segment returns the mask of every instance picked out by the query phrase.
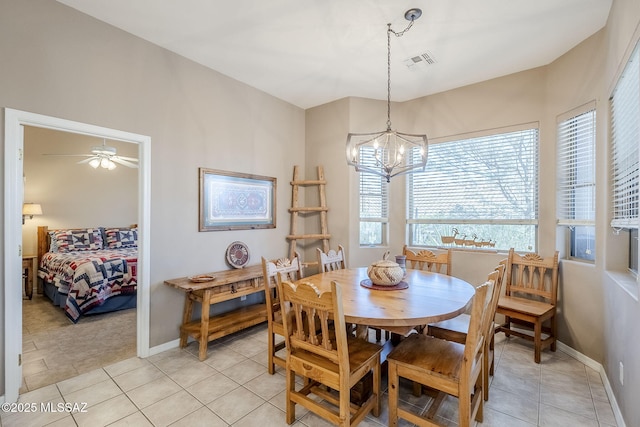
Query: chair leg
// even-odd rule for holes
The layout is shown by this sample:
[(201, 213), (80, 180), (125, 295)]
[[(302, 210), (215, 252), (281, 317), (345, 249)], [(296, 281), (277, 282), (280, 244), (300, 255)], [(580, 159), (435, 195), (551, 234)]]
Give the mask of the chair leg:
[(390, 427), (398, 427), (398, 410), (399, 388), (399, 381), (397, 369), (397, 365), (392, 362), (388, 362), (388, 395), (389, 400), (388, 404), (389, 408), (389, 418), (388, 422)]
[(534, 324), (534, 359), (535, 363), (540, 363), (541, 359), (541, 346), (542, 322), (538, 320)]
[(295, 420), (295, 402), (291, 400), (291, 395), (295, 390), (295, 372), (291, 370), (287, 370), (286, 381), (286, 420), (287, 424), (292, 424)]
[(381, 406), (380, 402), (381, 396), (381, 367), (379, 362), (374, 366), (373, 373), (373, 390), (376, 394), (375, 404), (372, 410), (373, 415), (377, 418), (380, 414)]
[(506, 337), (509, 337), (510, 335), (510, 333), (508, 331), (509, 330), (511, 325), (511, 321), (509, 316), (505, 316), (505, 322), (504, 327), (508, 330), (506, 331), (504, 331)]
[(490, 367), (489, 369), (491, 355), (490, 352), (491, 352), (490, 348), (489, 341), (485, 341), (485, 347), (482, 362), (483, 363), (482, 370), (482, 383), (483, 399), (488, 402), (489, 396), (489, 373)]
[[(459, 421), (458, 423), (459, 427), (470, 427), (471, 423), (471, 390), (467, 387), (469, 386), (461, 385), (460, 392), (458, 397), (459, 409), (458, 407), (459, 415)], [(482, 380), (481, 377), (480, 375), (480, 380)]]
[(492, 377), (494, 375), (495, 357), (495, 334), (493, 333), (491, 334), (490, 347), (492, 357), (490, 359), (490, 369), (489, 373)]
[(274, 353), (275, 351), (275, 335), (270, 329), (268, 332), (268, 373), (272, 375), (275, 373)]
[(556, 317), (555, 315), (550, 319), (551, 325), (551, 333), (553, 337), (553, 339), (550, 347), (551, 351), (556, 351), (557, 330), (557, 326)]
[(347, 384), (341, 385), (342, 390), (339, 394), (339, 412), (340, 426), (351, 426), (351, 413), (350, 408), (351, 406), (349, 389)]
[(420, 397), (422, 394), (423, 385), (420, 383), (416, 381), (414, 381), (413, 384), (413, 395), (417, 397)]
[[(483, 421), (484, 400), (483, 399), (484, 388), (485, 384), (483, 384), (482, 373), (479, 377), (475, 387), (473, 400), (477, 399), (477, 403), (478, 407), (475, 418), (476, 422), (482, 423)], [(470, 406), (471, 410), (473, 410), (474, 403), (471, 399)], [(471, 419), (469, 419), (469, 420), (471, 424)], [(471, 418), (471, 415), (468, 416)]]

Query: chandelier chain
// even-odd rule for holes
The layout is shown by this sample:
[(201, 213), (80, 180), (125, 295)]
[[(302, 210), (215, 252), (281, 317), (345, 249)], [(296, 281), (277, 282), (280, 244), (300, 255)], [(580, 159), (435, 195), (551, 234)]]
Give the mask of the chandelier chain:
[(407, 27), (403, 30), (398, 32), (394, 31), (391, 27), (391, 23), (388, 23), (387, 38), (387, 74), (388, 78), (387, 83), (387, 130), (390, 131), (391, 129), (390, 109), (391, 97), (391, 34), (393, 34), (397, 37), (403, 36), (413, 25), (415, 18), (412, 16), (410, 21)]

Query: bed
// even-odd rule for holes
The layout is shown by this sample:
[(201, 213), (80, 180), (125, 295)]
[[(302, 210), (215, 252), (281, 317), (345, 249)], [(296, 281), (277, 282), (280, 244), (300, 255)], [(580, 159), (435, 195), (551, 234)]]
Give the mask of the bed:
[(136, 226), (126, 227), (97, 227), (93, 228), (49, 230), (47, 226), (38, 226), (38, 279), (41, 283), (43, 292), (57, 306), (63, 308), (67, 316), (73, 323), (77, 323), (82, 316), (132, 308), (136, 307), (137, 269), (137, 230)]

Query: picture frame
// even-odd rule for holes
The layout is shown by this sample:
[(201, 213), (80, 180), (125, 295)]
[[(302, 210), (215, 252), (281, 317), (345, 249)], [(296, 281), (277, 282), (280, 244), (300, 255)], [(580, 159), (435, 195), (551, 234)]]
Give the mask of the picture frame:
[(199, 231), (212, 231), (258, 229), (276, 228), (276, 197), (277, 181), (276, 177), (271, 177), (205, 168), (199, 168)]

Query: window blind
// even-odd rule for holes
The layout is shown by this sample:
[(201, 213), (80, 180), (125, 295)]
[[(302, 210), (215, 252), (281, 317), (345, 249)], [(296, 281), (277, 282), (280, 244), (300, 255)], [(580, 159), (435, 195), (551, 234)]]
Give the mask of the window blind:
[[(368, 173), (360, 172), (359, 176), (360, 186), (359, 184), (360, 204), (360, 220), (372, 220), (378, 222), (388, 222), (388, 184), (385, 178), (380, 176)], [(368, 152), (367, 155), (362, 155), (360, 159), (371, 159), (372, 157)], [(370, 164), (365, 163), (365, 166), (374, 167), (376, 166), (373, 161), (369, 161)], [(369, 150), (373, 152), (373, 147), (364, 147), (360, 150)]]
[(408, 214), (409, 222), (440, 223), (537, 224), (538, 164), (538, 128), (521, 130), (430, 145), (428, 163), (425, 172), (410, 175), (408, 180), (409, 190)]
[(557, 220), (559, 225), (577, 226), (575, 225), (591, 226), (595, 225), (595, 138), (596, 114), (594, 105), (589, 105), (589, 111), (579, 113), (565, 120), (561, 120), (558, 126), (558, 158), (557, 173), (558, 177), (557, 190), (558, 197), (557, 204)]
[(639, 165), (640, 127), (640, 62), (638, 45), (637, 45), (618, 82), (610, 100), (611, 116), (611, 144), (612, 202), (612, 217), (611, 226), (615, 228), (638, 228)]

